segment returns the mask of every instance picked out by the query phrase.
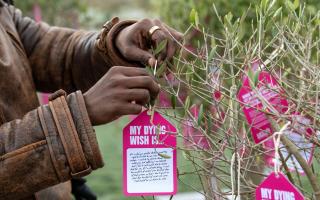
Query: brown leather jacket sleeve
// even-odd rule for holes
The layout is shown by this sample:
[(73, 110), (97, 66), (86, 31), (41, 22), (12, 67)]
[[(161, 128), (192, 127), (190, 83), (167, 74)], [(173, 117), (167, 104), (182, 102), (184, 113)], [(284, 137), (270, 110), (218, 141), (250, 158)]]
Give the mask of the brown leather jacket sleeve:
[[(123, 59), (121, 55), (118, 54), (110, 56), (101, 54), (95, 44), (99, 33), (95, 32), (84, 31), (58, 27), (52, 27), (45, 23), (37, 23), (27, 17), (23, 17), (21, 11), (11, 6), (7, 6), (11, 14), (17, 30), (31, 65), (34, 80), (37, 90), (47, 92), (52, 92), (62, 88), (68, 92), (77, 90), (86, 91), (104, 75), (111, 66), (116, 65), (130, 64)], [(125, 27), (118, 25), (114, 27), (112, 33), (117, 33)], [(115, 34), (108, 35), (109, 39), (104, 41), (114, 41)], [(118, 52), (112, 43), (107, 47), (112, 48), (112, 52)], [(128, 25), (133, 24), (128, 22)], [(121, 23), (125, 25), (127, 23)]]
[(21, 119), (16, 120), (3, 124), (0, 128), (0, 199), (16, 199), (26, 197), (40, 190), (75, 177), (87, 175), (92, 169), (96, 169), (103, 166), (102, 160), (94, 131), (89, 120), (81, 92), (78, 91), (67, 96), (59, 95), (50, 101), (49, 105), (42, 106), (28, 113)]

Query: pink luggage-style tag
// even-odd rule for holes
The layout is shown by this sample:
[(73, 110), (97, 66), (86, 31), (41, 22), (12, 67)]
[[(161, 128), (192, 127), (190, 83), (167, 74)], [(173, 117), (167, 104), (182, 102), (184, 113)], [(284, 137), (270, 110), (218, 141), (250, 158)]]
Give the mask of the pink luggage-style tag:
[(151, 116), (146, 109), (127, 125), (123, 130), (123, 191), (126, 196), (142, 196), (165, 195), (174, 195), (177, 191), (177, 168), (176, 135), (176, 128), (156, 111)]
[[(298, 113), (292, 116), (292, 123), (290, 127), (284, 131), (284, 135), (289, 139), (296, 145), (299, 150), (300, 155), (306, 160), (309, 165), (311, 165), (313, 158), (315, 148), (315, 144), (311, 143), (309, 139), (317, 135), (311, 127), (312, 120)], [(294, 156), (287, 160), (289, 153), (286, 148), (282, 147), (285, 145), (281, 144), (280, 145), (282, 155), (286, 160), (286, 164), (290, 171), (298, 171), (302, 175), (304, 175), (304, 171)], [(265, 154), (265, 158), (269, 166), (274, 166), (273, 156), (272, 154)], [(264, 143), (264, 149), (269, 150), (274, 150), (274, 143), (268, 143)]]
[(285, 176), (280, 170), (280, 158), (279, 149), (281, 144), (280, 143), (280, 138), (281, 136), (290, 124), (290, 122), (287, 123), (287, 124), (283, 126), (279, 132), (275, 132), (273, 135), (273, 140), (275, 145), (274, 162), (274, 172), (270, 173), (268, 177), (256, 188), (255, 192), (256, 200), (304, 200), (304, 198), (302, 194)]
[[(258, 82), (256, 86), (256, 91), (253, 90), (248, 76), (243, 77), (244, 82), (238, 94), (238, 98), (242, 106), (245, 117), (251, 129), (251, 133), (255, 143), (262, 143), (264, 149), (269, 152), (265, 154), (265, 158), (267, 165), (272, 166), (274, 165), (273, 157), (274, 157), (274, 143), (271, 139), (265, 140), (272, 134), (272, 126), (267, 116), (263, 112), (264, 106), (261, 99), (263, 98), (266, 102), (272, 106), (274, 110), (270, 112), (277, 112), (283, 114), (288, 111), (289, 104), (292, 105), (282, 94), (284, 93), (281, 87), (275, 78), (267, 71), (259, 71), (259, 68), (264, 65), (260, 60), (256, 60), (251, 63), (251, 68), (254, 73), (258, 73)], [(292, 127), (285, 131), (284, 134), (297, 145), (300, 150), (300, 154), (304, 157), (308, 164), (311, 164), (315, 146), (308, 139), (315, 133), (311, 127), (311, 120), (299, 113), (292, 113), (291, 115)], [(303, 171), (300, 165), (296, 165), (296, 161), (294, 157), (293, 159), (287, 159), (286, 163), (289, 169), (292, 171), (298, 170), (299, 174), (303, 174)], [(284, 150), (280, 150), (285, 158), (288, 156), (288, 152)]]
[(284, 176), (281, 172), (277, 174), (274, 172), (272, 172), (256, 189), (255, 193), (256, 197), (256, 200), (304, 200), (304, 198), (300, 191)]
[(282, 90), (277, 81), (269, 72), (265, 71), (258, 71), (259, 66), (264, 64), (259, 60), (254, 60), (251, 67), (254, 73), (259, 73), (257, 80), (258, 82), (254, 91), (252, 88), (249, 77), (244, 76), (243, 80), (243, 84), (238, 94), (238, 99), (240, 102), (245, 116), (247, 121), (250, 126), (251, 131), (253, 139), (255, 143), (259, 143), (265, 140), (270, 136), (272, 131), (272, 127), (265, 113), (259, 110), (265, 109), (261, 98), (265, 99), (266, 103), (270, 104), (277, 112), (281, 113), (285, 113), (288, 108), (288, 102), (285, 98), (281, 96)]

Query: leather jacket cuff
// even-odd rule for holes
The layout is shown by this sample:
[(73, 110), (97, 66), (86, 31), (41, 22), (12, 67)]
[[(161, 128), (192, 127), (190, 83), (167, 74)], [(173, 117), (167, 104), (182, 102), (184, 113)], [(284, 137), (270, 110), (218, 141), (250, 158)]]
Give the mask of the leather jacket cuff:
[(97, 38), (95, 45), (98, 50), (107, 63), (111, 63), (112, 66), (123, 66), (142, 67), (139, 63), (126, 60), (122, 55), (117, 48), (115, 44), (115, 40), (120, 31), (129, 26), (137, 22), (135, 21), (137, 20), (128, 20), (120, 21), (118, 17), (116, 17), (111, 20), (105, 23)]
[(71, 114), (73, 118), (82, 146), (86, 159), (89, 164), (93, 170), (100, 168), (104, 166), (103, 160), (100, 152), (97, 140), (96, 135), (87, 112), (85, 102), (81, 91), (76, 91), (76, 92), (69, 94), (67, 98), (67, 101), (70, 108)]
[[(81, 177), (89, 174), (92, 170), (103, 166), (103, 163), (94, 131), (88, 116), (82, 95), (80, 91), (66, 96), (66, 94), (63, 90), (59, 90), (49, 97), (49, 105), (43, 109), (39, 107), (38, 112), (41, 124), (48, 143), (50, 155), (53, 164), (60, 183), (74, 177)], [(58, 157), (62, 155), (65, 157), (68, 167), (66, 170), (65, 165), (61, 165), (61, 159)], [(58, 150), (54, 147), (58, 144), (52, 140), (52, 134), (57, 135), (59, 146)]]

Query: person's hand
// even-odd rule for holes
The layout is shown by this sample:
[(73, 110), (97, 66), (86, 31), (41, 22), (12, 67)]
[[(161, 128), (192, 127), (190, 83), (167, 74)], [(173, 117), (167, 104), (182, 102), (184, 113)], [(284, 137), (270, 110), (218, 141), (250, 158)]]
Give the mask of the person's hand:
[[(166, 25), (159, 20), (144, 19), (137, 22), (132, 25), (127, 27), (120, 32), (116, 38), (116, 45), (121, 54), (129, 61), (137, 61), (146, 65), (154, 66), (157, 58), (159, 64), (166, 60), (171, 61), (177, 49), (180, 49), (178, 42), (181, 42), (182, 38), (182, 34)], [(164, 40), (168, 41), (167, 42), (166, 47), (158, 54), (156, 58), (151, 54), (150, 49), (155, 48)]]
[(110, 69), (97, 83), (84, 94), (84, 97), (88, 113), (91, 121), (93, 125), (98, 125), (110, 122), (124, 115), (135, 114), (139, 114), (142, 110), (142, 106), (146, 105), (150, 100), (156, 98), (160, 90), (159, 85), (154, 81), (153, 77), (149, 76), (146, 70), (142, 68), (116, 66)]

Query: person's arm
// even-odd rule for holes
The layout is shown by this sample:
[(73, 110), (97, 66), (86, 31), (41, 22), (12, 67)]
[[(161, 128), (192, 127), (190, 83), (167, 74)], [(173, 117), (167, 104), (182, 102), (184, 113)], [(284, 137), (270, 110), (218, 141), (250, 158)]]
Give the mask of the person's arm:
[(71, 94), (65, 97), (63, 92), (61, 91), (54, 94), (51, 99), (49, 105), (42, 106), (34, 110), (27, 113), (22, 119), (18, 119), (4, 124), (0, 126), (0, 199), (16, 199), (29, 196), (40, 190), (59, 183), (64, 182), (74, 177), (80, 177), (88, 174), (93, 170), (102, 167), (103, 163), (94, 131), (87, 113), (83, 97), (80, 91)]
[[(53, 92), (59, 89), (65, 89), (68, 93), (79, 89), (85, 91), (95, 83), (108, 71), (110, 67), (115, 65), (138, 66), (128, 62), (118, 56), (114, 56), (103, 55), (96, 47), (96, 42), (99, 32), (93, 32), (50, 26), (45, 23), (38, 23), (27, 17), (23, 17), (21, 11), (12, 6), (6, 5), (14, 23), (24, 49), (30, 62), (31, 67), (35, 84), (37, 90), (45, 92)], [(112, 28), (119, 30), (134, 23), (136, 21), (122, 21)], [(107, 46), (114, 48), (112, 44)], [(115, 36), (109, 35), (110, 38)], [(111, 51), (116, 53), (116, 50)]]
[(115, 66), (108, 71), (99, 81), (84, 94), (78, 91), (65, 97), (65, 93), (61, 90), (52, 95), (48, 104), (29, 112), (21, 119), (14, 120), (0, 126), (0, 199), (20, 199), (48, 187), (68, 180), (74, 177), (81, 177), (87, 175), (93, 170), (103, 166), (102, 160), (94, 131), (92, 125), (101, 125), (112, 121), (124, 115), (135, 114), (139, 114), (143, 106), (158, 95), (160, 89), (158, 85), (145, 69), (131, 67), (133, 68)]
[[(182, 39), (182, 35), (178, 32), (158, 20), (143, 19), (137, 22), (133, 20), (120, 21), (116, 18), (104, 25), (104, 28), (99, 32), (78, 31), (70, 29), (57, 27), (52, 27), (44, 23), (37, 23), (27, 17), (23, 17), (20, 10), (8, 5), (8, 9), (13, 20), (31, 65), (35, 84), (38, 90), (43, 91), (51, 92), (59, 89), (63, 89), (69, 92), (78, 89), (85, 91), (91, 87), (96, 82), (113, 66), (142, 67), (147, 64), (153, 66), (157, 57), (159, 64), (165, 60), (171, 60), (179, 46), (177, 42)], [(167, 47), (162, 50), (156, 58), (150, 53), (150, 49), (155, 47), (164, 40), (167, 40)], [(152, 34), (149, 34), (150, 29), (155, 26), (160, 28)]]

